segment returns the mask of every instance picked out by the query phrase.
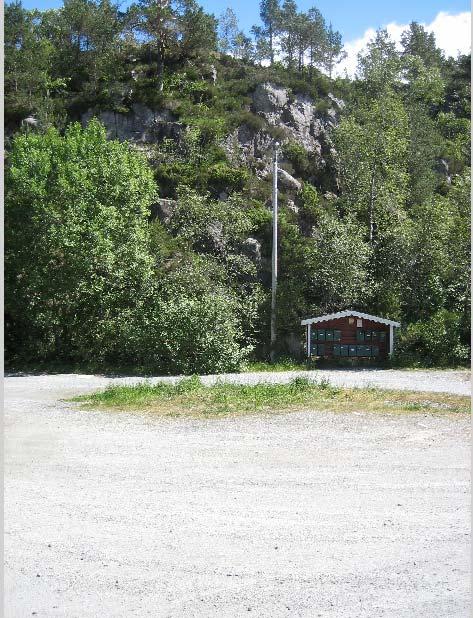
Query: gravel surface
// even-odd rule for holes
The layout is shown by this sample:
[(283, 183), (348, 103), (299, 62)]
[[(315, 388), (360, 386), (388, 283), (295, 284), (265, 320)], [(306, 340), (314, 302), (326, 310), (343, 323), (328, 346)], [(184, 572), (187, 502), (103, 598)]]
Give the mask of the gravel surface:
[[(60, 399), (106, 385), (113, 380), (101, 377), (67, 375), (9, 377), (5, 379), (5, 616), (19, 618), (33, 615), (70, 618), (147, 617), (282, 617), (288, 616), (348, 618), (461, 618), (469, 616), (469, 417), (440, 414), (347, 414), (305, 410), (289, 414), (257, 415), (215, 419), (163, 419), (144, 414), (85, 411)], [(375, 382), (381, 374), (390, 386), (466, 392), (465, 374), (456, 372), (323, 372), (332, 381)]]
[[(406, 370), (368, 369), (317, 370), (309, 371), (263, 372), (201, 376), (201, 380), (208, 385), (219, 381), (240, 384), (255, 384), (259, 382), (286, 383), (297, 377), (305, 377), (317, 381), (326, 380), (335, 386), (362, 387), (374, 386), (382, 388), (420, 391), (441, 392), (463, 395), (471, 395), (471, 375), (470, 371)], [(103, 388), (110, 384), (131, 384), (144, 381), (142, 377), (107, 377), (92, 375), (69, 374), (52, 376), (41, 375), (29, 376), (29, 380), (43, 392), (54, 391), (57, 384), (59, 389), (68, 388), (70, 393), (86, 392)], [(162, 377), (146, 378), (150, 383), (167, 382), (174, 383), (183, 377)]]

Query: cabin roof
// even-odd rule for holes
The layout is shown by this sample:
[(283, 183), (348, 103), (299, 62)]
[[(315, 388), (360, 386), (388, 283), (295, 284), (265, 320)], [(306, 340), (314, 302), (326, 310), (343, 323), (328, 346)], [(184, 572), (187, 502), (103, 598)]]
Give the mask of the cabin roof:
[(400, 323), (395, 321), (390, 320), (377, 316), (375, 316), (360, 312), (351, 310), (345, 310), (338, 312), (334, 313), (312, 318), (308, 318), (301, 321), (301, 325), (305, 325), (322, 322), (345, 317), (353, 316), (364, 319), (388, 325), (396, 327), (400, 327)]

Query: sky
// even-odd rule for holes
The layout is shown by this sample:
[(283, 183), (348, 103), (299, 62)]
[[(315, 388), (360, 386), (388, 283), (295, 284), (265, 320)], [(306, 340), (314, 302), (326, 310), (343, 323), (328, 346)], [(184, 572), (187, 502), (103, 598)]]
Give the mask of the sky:
[[(342, 74), (346, 71), (352, 76), (356, 66), (356, 56), (379, 28), (384, 26), (398, 43), (401, 33), (412, 20), (422, 24), (436, 35), (437, 43), (448, 55), (456, 56), (458, 52), (468, 53), (471, 45), (470, 25), (471, 21), (470, 2), (466, 0), (399, 0), (395, 1), (381, 0), (297, 0), (299, 10), (304, 11), (315, 5), (321, 12), (327, 22), (331, 22), (335, 28), (341, 32), (348, 56), (337, 71)], [(259, 23), (259, 0), (199, 0), (202, 6), (217, 17), (228, 7), (232, 8), (238, 17), (240, 28), (248, 33), (252, 25)], [(63, 0), (23, 0), (23, 7), (40, 9), (60, 7)], [(123, 0), (123, 6), (127, 6), (131, 0)]]

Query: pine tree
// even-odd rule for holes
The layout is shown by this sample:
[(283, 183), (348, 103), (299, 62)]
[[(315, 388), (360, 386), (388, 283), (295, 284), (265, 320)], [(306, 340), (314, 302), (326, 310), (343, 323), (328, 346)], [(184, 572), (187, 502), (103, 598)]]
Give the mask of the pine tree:
[(275, 52), (275, 38), (279, 31), (280, 15), (281, 11), (280, 6), (280, 0), (261, 0), (260, 5), (260, 16), (264, 29), (260, 30), (261, 38), (267, 39), (267, 50), (271, 66), (274, 62)]
[(333, 29), (332, 24), (330, 24), (326, 32), (326, 37), (324, 43), (324, 48), (322, 65), (328, 73), (330, 78), (332, 78), (333, 71), (336, 65), (340, 63), (346, 56), (346, 52), (344, 52), (342, 42), (341, 34)]
[(218, 30), (219, 34), (218, 45), (221, 52), (225, 54), (231, 54), (234, 49), (236, 38), (238, 34), (238, 21), (235, 13), (231, 8), (227, 8), (225, 12), (220, 17), (218, 21)]

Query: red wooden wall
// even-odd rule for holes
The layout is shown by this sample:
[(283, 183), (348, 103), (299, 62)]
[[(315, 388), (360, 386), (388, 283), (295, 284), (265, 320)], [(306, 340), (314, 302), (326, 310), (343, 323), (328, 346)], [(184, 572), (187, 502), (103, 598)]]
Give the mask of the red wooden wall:
[[(332, 329), (341, 330), (341, 340), (336, 342), (319, 341), (325, 345), (325, 350), (324, 357), (333, 358), (333, 344), (350, 345), (375, 345), (379, 347), (379, 359), (387, 358), (389, 350), (389, 340), (390, 326), (381, 323), (352, 316), (340, 318), (310, 324), (312, 333), (318, 329), (330, 330)], [(379, 336), (376, 341), (369, 341), (361, 342), (357, 341), (357, 328), (361, 328), (364, 330), (382, 332), (386, 333), (385, 342), (379, 341)], [(357, 321), (361, 319), (363, 326), (357, 326)], [(353, 319), (353, 324), (348, 323)]]

